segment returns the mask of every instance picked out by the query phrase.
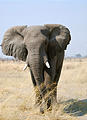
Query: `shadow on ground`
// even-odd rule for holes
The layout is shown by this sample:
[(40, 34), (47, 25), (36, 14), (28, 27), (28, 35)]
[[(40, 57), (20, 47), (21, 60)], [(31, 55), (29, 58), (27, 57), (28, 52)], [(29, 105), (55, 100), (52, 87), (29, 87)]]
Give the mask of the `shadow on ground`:
[(77, 101), (79, 100), (70, 99), (70, 100), (64, 102), (65, 106), (63, 110), (64, 110), (65, 113), (68, 113), (74, 116), (82, 116), (86, 114), (87, 114), (87, 99), (81, 100)]

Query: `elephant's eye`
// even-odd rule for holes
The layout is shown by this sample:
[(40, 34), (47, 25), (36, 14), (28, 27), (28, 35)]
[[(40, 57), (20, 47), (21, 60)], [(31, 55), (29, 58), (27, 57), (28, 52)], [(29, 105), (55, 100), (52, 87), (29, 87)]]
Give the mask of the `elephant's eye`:
[(46, 38), (45, 42), (45, 46), (49, 45), (48, 44), (48, 40)]
[(47, 41), (45, 41), (45, 45), (47, 45)]
[(54, 34), (59, 35), (60, 33), (60, 29), (59, 28), (55, 28), (54, 30)]
[(48, 44), (47, 39), (44, 44), (45, 49), (47, 49)]

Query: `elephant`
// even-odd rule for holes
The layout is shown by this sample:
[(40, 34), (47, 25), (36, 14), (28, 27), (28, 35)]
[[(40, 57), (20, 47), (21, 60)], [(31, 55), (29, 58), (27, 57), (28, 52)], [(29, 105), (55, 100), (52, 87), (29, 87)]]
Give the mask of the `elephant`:
[(36, 95), (36, 99), (35, 103), (40, 106), (40, 110), (43, 114), (44, 110), (44, 106), (46, 106), (46, 109), (49, 109), (55, 101), (56, 102), (57, 102), (56, 98), (57, 94), (57, 86), (60, 76), (64, 58), (64, 54), (68, 44), (70, 43), (71, 37), (70, 32), (68, 28), (62, 25), (58, 24), (44, 24), (46, 25), (28, 26), (15, 26), (7, 30), (4, 35), (2, 43), (2, 52), (6, 55), (15, 57), (15, 58), (23, 61), (26, 62), (26, 66), (25, 64), (24, 70), (27, 68), (25, 67), (29, 67), (33, 84), (35, 91)]

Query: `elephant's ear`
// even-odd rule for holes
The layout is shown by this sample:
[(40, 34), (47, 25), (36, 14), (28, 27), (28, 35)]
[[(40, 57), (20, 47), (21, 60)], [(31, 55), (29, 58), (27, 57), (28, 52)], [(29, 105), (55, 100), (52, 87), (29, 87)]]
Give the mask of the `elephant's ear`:
[[(59, 47), (63, 50), (65, 50), (71, 39), (71, 37), (69, 29), (62, 25), (58, 24), (48, 24), (44, 25), (50, 30), (50, 33), (49, 38), (50, 36), (50, 41), (53, 42), (55, 41), (55, 43), (58, 43)], [(52, 44), (53, 44), (53, 43), (52, 42)]]
[(28, 27), (26, 26), (16, 26), (14, 27), (13, 27), (7, 30), (4, 35), (2, 43), (2, 51), (5, 55), (12, 56), (20, 60), (25, 61), (28, 53), (26, 47), (24, 43), (24, 38), (23, 31)]

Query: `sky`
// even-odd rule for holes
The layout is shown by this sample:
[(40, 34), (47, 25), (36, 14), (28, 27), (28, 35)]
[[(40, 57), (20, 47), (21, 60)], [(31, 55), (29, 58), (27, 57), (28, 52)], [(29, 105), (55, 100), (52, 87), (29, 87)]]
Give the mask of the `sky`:
[[(11, 27), (13, 26), (20, 25), (29, 25), (27, 26), (34, 25), (53, 24), (61, 24), (69, 28), (69, 29), (71, 33), (71, 41), (66, 51), (66, 56), (75, 56), (75, 55), (80, 53), (82, 56), (86, 56), (87, 54), (87, 36), (86, 38), (87, 32), (87, 0), (0, 0), (0, 45), (2, 42), (3, 36), (6, 30)], [(5, 57), (2, 52), (1, 47), (0, 48), (0, 57)]]

